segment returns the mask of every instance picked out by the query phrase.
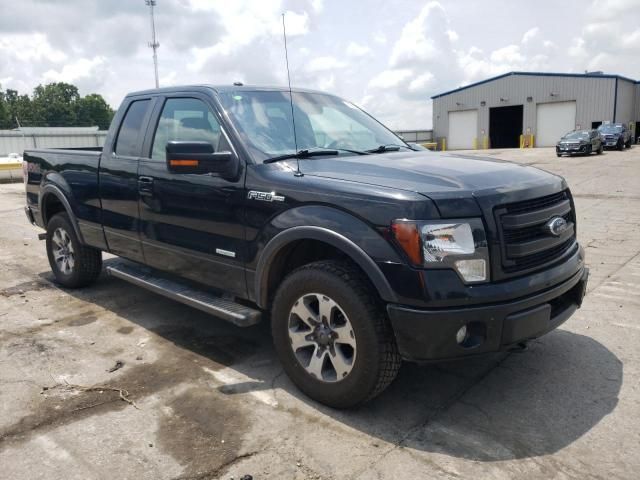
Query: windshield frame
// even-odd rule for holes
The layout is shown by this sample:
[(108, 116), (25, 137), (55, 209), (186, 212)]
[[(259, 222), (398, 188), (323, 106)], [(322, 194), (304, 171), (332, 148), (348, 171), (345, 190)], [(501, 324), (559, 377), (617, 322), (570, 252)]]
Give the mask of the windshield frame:
[[(293, 146), (290, 151), (282, 152), (266, 152), (257, 148), (249, 135), (235, 116), (227, 107), (230, 98), (236, 95), (246, 95), (258, 93), (278, 93), (286, 96), (288, 101), (289, 90), (285, 88), (253, 87), (240, 87), (236, 88), (214, 89), (214, 96), (219, 109), (235, 138), (241, 145), (248, 158), (249, 162), (259, 165), (269, 158), (283, 154), (297, 154)], [(388, 136), (392, 142), (387, 141), (385, 145), (396, 145), (409, 151), (415, 151), (404, 139), (373, 116), (357, 105), (334, 94), (318, 91), (302, 89), (292, 89), (291, 92), (294, 96), (294, 103), (296, 94), (324, 97), (332, 102), (341, 103), (356, 111)], [(343, 147), (334, 147), (339, 151), (339, 155), (330, 155), (334, 157), (349, 157), (359, 155), (359, 153), (349, 152)], [(320, 148), (331, 148), (326, 146), (308, 147), (298, 144), (298, 150)], [(294, 118), (298, 119), (299, 114), (297, 111)], [(381, 145), (374, 144), (376, 149)], [(375, 131), (365, 125), (368, 130)], [(323, 157), (318, 154), (313, 157)], [(301, 137), (298, 133), (296, 137)]]

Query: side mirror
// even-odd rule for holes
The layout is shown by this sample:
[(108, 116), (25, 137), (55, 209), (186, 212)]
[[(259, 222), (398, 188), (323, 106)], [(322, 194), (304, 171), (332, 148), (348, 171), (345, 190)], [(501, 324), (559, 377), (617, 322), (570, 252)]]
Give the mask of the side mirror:
[(197, 174), (214, 173), (226, 178), (234, 178), (238, 171), (238, 159), (231, 151), (214, 152), (214, 148), (210, 143), (202, 141), (169, 141), (166, 146), (166, 157), (167, 167), (170, 172), (178, 174)]

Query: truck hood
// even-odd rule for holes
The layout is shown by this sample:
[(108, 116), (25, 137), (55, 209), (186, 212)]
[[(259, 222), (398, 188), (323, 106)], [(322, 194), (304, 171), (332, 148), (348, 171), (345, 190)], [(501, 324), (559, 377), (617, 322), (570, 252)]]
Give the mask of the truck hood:
[[(473, 209), (467, 200), (475, 198), (481, 207), (517, 201), (556, 192), (567, 187), (562, 178), (539, 169), (491, 158), (465, 156), (452, 153), (419, 152), (411, 151), (362, 156), (322, 157), (299, 161), (302, 174), (417, 192), (432, 199), (443, 214), (463, 213), (468, 209)], [(476, 201), (472, 204), (477, 208)]]

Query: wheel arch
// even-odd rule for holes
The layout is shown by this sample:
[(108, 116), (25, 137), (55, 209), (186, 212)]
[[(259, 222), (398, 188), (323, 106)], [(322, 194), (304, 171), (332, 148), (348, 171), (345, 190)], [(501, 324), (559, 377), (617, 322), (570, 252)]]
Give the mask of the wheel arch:
[[(42, 218), (43, 225), (45, 229), (51, 217), (61, 211), (67, 213), (75, 233), (80, 242), (84, 243), (83, 237), (78, 224), (77, 220), (70, 202), (64, 192), (57, 186), (53, 184), (47, 184), (41, 188), (39, 211)], [(63, 208), (52, 208), (53, 205), (58, 205)]]
[(256, 302), (261, 308), (267, 308), (269, 304), (270, 292), (274, 291), (274, 282), (280, 278), (272, 279), (272, 274), (279, 266), (286, 255), (301, 241), (309, 241), (320, 242), (340, 253), (353, 262), (363, 271), (381, 298), (386, 301), (397, 302), (397, 297), (383, 273), (373, 259), (358, 245), (346, 236), (340, 233), (325, 227), (309, 225), (292, 226), (282, 231), (270, 240), (262, 252), (257, 265), (254, 287), (254, 291)]

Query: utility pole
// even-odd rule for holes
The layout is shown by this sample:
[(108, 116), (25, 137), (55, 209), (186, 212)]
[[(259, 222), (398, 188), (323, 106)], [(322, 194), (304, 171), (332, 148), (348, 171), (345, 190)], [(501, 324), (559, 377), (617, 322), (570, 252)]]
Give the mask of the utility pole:
[(155, 84), (156, 88), (159, 88), (158, 67), (157, 54), (157, 50), (160, 45), (156, 38), (156, 34), (154, 14), (154, 8), (156, 5), (156, 0), (145, 0), (145, 4), (150, 7), (150, 13), (152, 36), (152, 41), (148, 43), (148, 46), (153, 49), (153, 57), (155, 77)]

